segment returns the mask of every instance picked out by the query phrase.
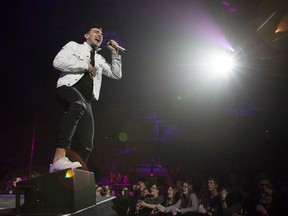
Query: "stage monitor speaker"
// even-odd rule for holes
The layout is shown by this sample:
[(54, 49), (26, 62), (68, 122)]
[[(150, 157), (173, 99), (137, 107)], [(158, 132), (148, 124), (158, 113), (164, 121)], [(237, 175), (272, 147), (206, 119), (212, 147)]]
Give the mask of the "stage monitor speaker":
[[(66, 169), (54, 173), (36, 177), (26, 181), (18, 182), (16, 188), (16, 209), (17, 213), (46, 213), (64, 214), (71, 213), (90, 207), (95, 206), (96, 201), (94, 173), (77, 169)], [(24, 193), (24, 203), (20, 206), (20, 195)]]

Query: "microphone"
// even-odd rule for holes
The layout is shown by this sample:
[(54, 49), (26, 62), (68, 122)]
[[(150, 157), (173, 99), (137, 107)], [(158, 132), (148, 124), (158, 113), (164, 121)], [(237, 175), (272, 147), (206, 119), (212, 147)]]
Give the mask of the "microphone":
[(109, 45), (118, 50), (125, 53), (128, 53), (128, 50), (118, 45), (113, 45), (112, 46), (111, 41), (109, 41), (108, 44)]

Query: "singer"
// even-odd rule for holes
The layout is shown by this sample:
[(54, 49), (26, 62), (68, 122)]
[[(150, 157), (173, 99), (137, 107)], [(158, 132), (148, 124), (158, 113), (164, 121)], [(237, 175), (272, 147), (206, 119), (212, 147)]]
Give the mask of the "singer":
[[(60, 170), (85, 166), (93, 147), (94, 129), (94, 119), (91, 106), (91, 102), (99, 99), (102, 78), (102, 74), (114, 79), (120, 79), (122, 76), (122, 66), (121, 57), (118, 53), (117, 47), (118, 43), (112, 40), (107, 43), (107, 47), (111, 51), (112, 59), (111, 65), (107, 63), (105, 59), (97, 52), (103, 40), (102, 28), (97, 25), (92, 25), (84, 34), (85, 43), (81, 44), (72, 41), (68, 42), (58, 53), (54, 59), (53, 66), (61, 72), (57, 82), (56, 91), (57, 99), (60, 105), (64, 107), (65, 111), (59, 125), (56, 141), (56, 150), (54, 155), (53, 162), (50, 166), (49, 172), (51, 173)], [(71, 148), (79, 157), (79, 161), (70, 161), (66, 156), (66, 150)], [(71, 147), (71, 142), (74, 135), (77, 140), (76, 145)]]

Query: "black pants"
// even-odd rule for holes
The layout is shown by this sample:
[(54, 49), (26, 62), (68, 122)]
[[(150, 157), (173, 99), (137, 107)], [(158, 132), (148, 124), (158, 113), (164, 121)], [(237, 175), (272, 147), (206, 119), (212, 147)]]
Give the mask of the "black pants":
[(57, 98), (59, 103), (63, 106), (66, 111), (61, 120), (59, 126), (56, 143), (56, 148), (70, 148), (72, 139), (75, 135), (77, 145), (74, 147), (73, 145), (73, 149), (86, 163), (91, 152), (93, 147), (94, 131), (94, 119), (92, 111), (91, 103), (86, 101), (85, 99), (77, 89), (73, 87), (62, 86), (62, 87), (57, 88)]

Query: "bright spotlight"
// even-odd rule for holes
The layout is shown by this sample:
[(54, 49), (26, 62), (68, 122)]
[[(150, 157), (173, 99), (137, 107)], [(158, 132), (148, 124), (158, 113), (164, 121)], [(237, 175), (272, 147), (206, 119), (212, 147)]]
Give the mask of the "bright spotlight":
[(209, 65), (214, 72), (220, 74), (224, 75), (228, 75), (233, 70), (235, 63), (234, 65), (234, 61), (233, 56), (230, 55), (226, 53), (222, 53), (222, 54), (215, 55), (215, 56), (211, 58)]

